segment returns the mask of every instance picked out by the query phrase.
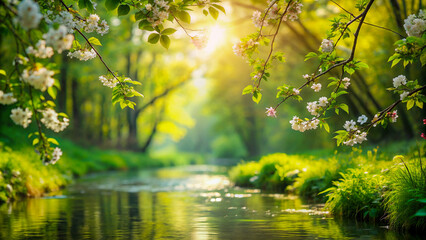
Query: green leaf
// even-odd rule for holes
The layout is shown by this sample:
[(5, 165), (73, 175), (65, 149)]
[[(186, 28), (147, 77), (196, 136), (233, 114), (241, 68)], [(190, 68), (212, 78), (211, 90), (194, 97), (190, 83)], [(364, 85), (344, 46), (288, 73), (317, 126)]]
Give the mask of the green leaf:
[(323, 126), (325, 130), (325, 131), (329, 133), (330, 132), (330, 128), (328, 124), (329, 123), (324, 122), (323, 125)]
[(391, 68), (398, 64), (401, 60), (400, 58), (393, 60), (391, 67)]
[(59, 145), (58, 141), (56, 139), (52, 138), (48, 138), (48, 140), (47, 138), (48, 142), (53, 143), (51, 144)]
[(425, 217), (426, 215), (426, 208), (421, 208), (423, 209), (419, 209), (412, 217)]
[(47, 90), (48, 94), (53, 98), (51, 99), (56, 99), (57, 93), (58, 92), (56, 88), (54, 87), (49, 87)]
[(423, 67), (426, 63), (426, 51), (425, 51), (421, 54), (420, 59), (420, 61)]
[(249, 85), (245, 87), (242, 92), (242, 95), (251, 94), (253, 91), (253, 86), (251, 85)]
[(94, 45), (102, 46), (102, 45), (98, 39), (94, 37), (92, 37), (88, 39), (89, 42)]
[(164, 29), (161, 33), (163, 35), (170, 35), (176, 32), (176, 29), (172, 28), (166, 28), (168, 29)]
[(305, 60), (303, 61), (306, 61), (312, 58), (317, 56), (317, 53), (313, 52), (308, 53), (305, 57)]
[(130, 83), (134, 85), (141, 85), (143, 84), (137, 81), (134, 81), (129, 78), (128, 78), (123, 81), (129, 83)]
[(253, 93), (252, 100), (258, 104), (260, 101), (262, 97), (262, 94), (258, 91), (254, 91)]
[(409, 110), (414, 106), (415, 102), (413, 99), (410, 99), (407, 103), (407, 110)]
[(80, 9), (84, 9), (86, 8), (89, 13), (93, 13), (94, 12), (94, 8), (92, 2), (89, 0), (79, 0), (78, 3), (78, 5)]
[(0, 69), (0, 75), (2, 75), (7, 76), (6, 71), (2, 69)]
[(106, 0), (105, 3), (105, 5), (106, 9), (111, 11), (112, 10), (116, 9), (120, 3), (120, 0)]
[(348, 105), (344, 104), (340, 104), (340, 108), (349, 114), (349, 109)]
[(35, 138), (32, 143), (33, 147), (34, 146), (39, 143), (39, 138)]
[(127, 14), (129, 13), (130, 9), (131, 8), (127, 5), (120, 5), (118, 8), (118, 16), (128, 15)]
[(160, 34), (156, 33), (152, 33), (148, 38), (148, 42), (152, 44), (156, 44), (159, 40), (160, 38)]
[(165, 35), (161, 35), (160, 40), (161, 45), (165, 48), (168, 49), (170, 45), (170, 39), (169, 37)]
[(212, 4), (212, 6), (221, 11), (225, 14), (226, 14), (226, 11), (224, 7), (220, 5), (216, 4)]
[(212, 16), (216, 21), (219, 15), (219, 11), (212, 7), (209, 7), (208, 9), (211, 16)]
[(416, 101), (416, 106), (420, 108), (421, 109), (423, 109), (423, 102), (419, 101)]
[(186, 23), (190, 24), (191, 22), (191, 17), (188, 12), (184, 11), (180, 11), (176, 12), (176, 17), (180, 20)]
[(144, 19), (145, 14), (141, 11), (137, 12), (135, 14), (135, 20), (137, 21), (142, 19), (143, 17)]

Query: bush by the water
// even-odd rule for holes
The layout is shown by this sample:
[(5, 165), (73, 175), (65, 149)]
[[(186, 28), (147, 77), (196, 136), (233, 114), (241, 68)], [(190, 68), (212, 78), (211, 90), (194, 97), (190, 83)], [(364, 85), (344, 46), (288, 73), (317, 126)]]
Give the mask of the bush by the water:
[[(237, 186), (252, 187), (266, 190), (285, 191), (293, 190), (302, 196), (326, 202), (326, 207), (332, 214), (360, 219), (376, 221), (389, 221), (392, 227), (398, 228), (422, 230), (426, 229), (426, 170), (421, 160), (424, 154), (416, 153), (415, 144), (402, 143), (409, 152), (406, 152), (407, 158), (412, 160), (401, 161), (402, 157), (391, 158), (392, 152), (387, 148), (385, 152), (379, 154), (377, 149), (373, 149), (364, 153), (359, 149), (355, 149), (350, 153), (330, 156), (326, 159), (316, 159), (312, 156), (273, 154), (263, 157), (259, 161), (241, 163), (229, 171), (230, 178)], [(419, 152), (424, 152), (425, 144), (420, 147)]]

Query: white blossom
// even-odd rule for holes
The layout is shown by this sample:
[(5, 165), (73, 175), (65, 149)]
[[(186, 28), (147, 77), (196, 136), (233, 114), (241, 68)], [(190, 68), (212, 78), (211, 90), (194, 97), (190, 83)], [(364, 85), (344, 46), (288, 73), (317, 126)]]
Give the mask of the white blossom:
[(53, 56), (54, 52), (52, 47), (50, 47), (46, 46), (46, 41), (44, 40), (39, 40), (36, 45), (36, 48), (29, 46), (26, 50), (27, 53), (30, 54), (34, 55), (35, 57), (42, 58), (49, 58)]
[(54, 72), (47, 69), (43, 67), (40, 67), (42, 68), (27, 70), (29, 69), (25, 69), (22, 74), (22, 80), (35, 88), (40, 90), (43, 91), (48, 90), (46, 89), (54, 85), (54, 80), (52, 77), (54, 74)]
[(17, 102), (17, 100), (14, 96), (12, 92), (6, 93), (4, 93), (1, 89), (0, 91), (0, 104), (7, 105), (13, 104), (13, 103)]
[(320, 98), (319, 99), (319, 106), (324, 107), (328, 104), (328, 100), (327, 97), (322, 97)]
[(346, 90), (349, 86), (350, 84), (350, 79), (347, 77), (346, 77), (342, 79), (343, 86)]
[(356, 127), (356, 122), (352, 120), (350, 121), (346, 121), (343, 127), (344, 127), (346, 131), (351, 132), (349, 131), (354, 130), (358, 129)]
[(39, 6), (37, 3), (32, 0), (24, 0), (18, 5), (17, 9), (17, 13), (19, 22), (22, 27), (26, 30), (37, 28), (43, 16), (40, 12)]
[(357, 122), (361, 125), (367, 122), (368, 120), (368, 119), (365, 115), (361, 115), (360, 117), (359, 115)]
[(293, 94), (295, 95), (299, 95), (300, 94), (300, 90), (296, 88), (293, 88)]
[(404, 100), (409, 94), (409, 92), (405, 91), (404, 92), (400, 94), (400, 100)]
[(92, 49), (81, 49), (73, 52), (69, 52), (68, 55), (71, 58), (76, 58), (82, 61), (86, 61), (95, 58), (97, 56), (96, 52)]
[(334, 45), (333, 40), (325, 39), (324, 38), (321, 44), (321, 48), (323, 52), (332, 52), (333, 50)]
[(315, 102), (308, 102), (307, 105), (307, 109), (311, 114), (312, 115), (316, 116), (318, 115), (318, 111), (317, 113), (319, 106), (317, 101), (313, 101)]
[(58, 118), (58, 113), (55, 112), (55, 110), (49, 108), (47, 109), (41, 110), (43, 117), (41, 118), (41, 122), (48, 128), (54, 131), (55, 132), (60, 132), (64, 130), (69, 124), (69, 119), (64, 117), (63, 117), (61, 122)]
[(353, 146), (353, 145), (362, 143), (362, 142), (367, 140), (367, 134), (366, 132), (362, 132), (359, 130), (356, 131), (356, 132), (352, 134), (348, 140), (343, 142), (343, 144), (349, 146)]
[(408, 16), (404, 21), (404, 29), (405, 29), (408, 36), (410, 36), (421, 37), (424, 32), (426, 29), (426, 18), (424, 13), (421, 9), (417, 18), (417, 16), (413, 14)]
[(397, 88), (402, 85), (405, 85), (407, 83), (407, 79), (406, 76), (402, 75), (398, 75), (400, 76), (394, 78), (393, 81), (393, 85), (396, 89)]
[(322, 87), (321, 83), (315, 83), (317, 84), (314, 83), (311, 87), (315, 92), (319, 92), (320, 91)]
[(303, 4), (297, 1), (293, 1), (289, 7), (287, 12), (283, 18), (284, 21), (290, 20), (293, 21), (297, 20), (302, 10)]
[(63, 154), (61, 149), (57, 147), (56, 147), (53, 152), (52, 154), (52, 158), (49, 163), (49, 164), (53, 164), (52, 165), (56, 163), (60, 158), (62, 155)]
[(15, 124), (20, 125), (24, 128), (28, 128), (27, 127), (31, 122), (32, 112), (27, 108), (23, 109), (19, 107), (18, 108), (12, 109), (11, 112), (10, 118), (12, 119)]
[(74, 37), (72, 34), (68, 34), (68, 29), (63, 25), (61, 25), (58, 29), (50, 28), (48, 32), (42, 36), (46, 40), (46, 44), (53, 47), (58, 53), (62, 53), (63, 50), (68, 50), (72, 47), (72, 43), (74, 39)]
[(303, 121), (303, 120), (296, 116), (294, 116), (290, 123), (292, 127), (292, 129), (298, 131), (303, 132), (307, 130), (315, 129), (317, 128), (319, 123), (319, 119), (312, 119), (307, 121)]
[(103, 84), (103, 85), (108, 87), (113, 88), (117, 85), (117, 81), (112, 77), (107, 77), (103, 75), (99, 77), (99, 79)]

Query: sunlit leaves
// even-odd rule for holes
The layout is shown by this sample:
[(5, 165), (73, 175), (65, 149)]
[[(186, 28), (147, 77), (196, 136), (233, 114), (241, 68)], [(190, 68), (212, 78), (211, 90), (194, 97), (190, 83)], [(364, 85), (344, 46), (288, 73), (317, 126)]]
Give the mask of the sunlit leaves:
[(166, 28), (168, 29), (164, 29), (161, 33), (163, 35), (170, 35), (176, 32), (176, 29), (172, 28)]
[(92, 2), (89, 0), (78, 0), (78, 7), (81, 9), (87, 9), (88, 12), (92, 13), (94, 12), (94, 8)]
[(189, 13), (185, 11), (177, 11), (175, 14), (177, 18), (185, 23), (186, 23), (190, 24), (191, 22), (191, 17)]
[[(94, 45), (102, 46), (102, 45), (98, 39), (94, 37), (92, 37), (88, 39), (89, 42)], [(78, 42), (77, 43), (79, 46)]]
[(168, 49), (170, 45), (170, 38), (166, 35), (161, 35), (160, 40), (161, 45), (165, 48)]
[(209, 7), (208, 10), (209, 8), (209, 12), (212, 17), (213, 17), (216, 21), (219, 15), (219, 11), (217, 10), (213, 7)]
[(108, 10), (112, 10), (116, 9), (119, 5), (120, 4), (120, 0), (106, 0), (105, 2), (105, 6)]
[(152, 44), (156, 44), (159, 40), (160, 38), (160, 34), (156, 33), (151, 33), (153, 34), (150, 34), (148, 38), (148, 42)]
[(131, 8), (127, 5), (121, 5), (119, 6), (117, 12), (119, 17), (120, 16), (127, 15), (129, 13), (130, 9)]

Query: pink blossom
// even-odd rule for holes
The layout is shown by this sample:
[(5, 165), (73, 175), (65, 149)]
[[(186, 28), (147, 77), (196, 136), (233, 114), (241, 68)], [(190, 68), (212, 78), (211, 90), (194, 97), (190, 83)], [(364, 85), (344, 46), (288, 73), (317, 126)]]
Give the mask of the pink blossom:
[(267, 116), (272, 117), (277, 117), (276, 115), (277, 111), (272, 107), (268, 107), (266, 112)]

